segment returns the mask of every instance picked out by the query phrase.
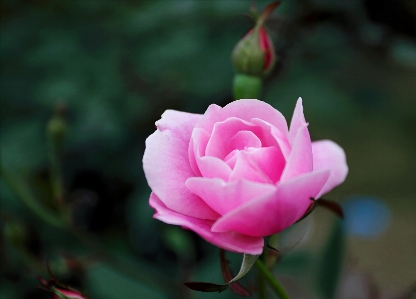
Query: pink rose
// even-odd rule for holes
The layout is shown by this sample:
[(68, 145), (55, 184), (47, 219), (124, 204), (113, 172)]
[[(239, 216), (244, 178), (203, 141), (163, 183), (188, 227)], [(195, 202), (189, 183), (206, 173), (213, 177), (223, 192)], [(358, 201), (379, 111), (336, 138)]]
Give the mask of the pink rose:
[(152, 190), (149, 203), (156, 211), (154, 217), (166, 223), (177, 225), (192, 230), (209, 242), (228, 251), (252, 254), (260, 254), (264, 245), (263, 237), (277, 233), (287, 228), (301, 218), (311, 203), (310, 198), (318, 198), (344, 181), (348, 171), (345, 154), (342, 148), (332, 141), (326, 140), (311, 142), (306, 122), (303, 113), (302, 100), (298, 99), (289, 130), (285, 119), (281, 113), (268, 104), (254, 99), (234, 101), (223, 108), (216, 105), (210, 105), (204, 115), (168, 110), (164, 112), (161, 119), (156, 122), (157, 130), (147, 138), (143, 162), (143, 167), (148, 183)]

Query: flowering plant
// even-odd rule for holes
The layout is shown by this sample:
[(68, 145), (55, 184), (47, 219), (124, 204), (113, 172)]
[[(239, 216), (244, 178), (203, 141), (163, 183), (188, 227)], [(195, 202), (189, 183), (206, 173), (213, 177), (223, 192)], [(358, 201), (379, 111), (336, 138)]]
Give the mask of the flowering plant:
[(271, 106), (261, 101), (248, 99), (233, 102), (223, 108), (212, 104), (203, 115), (167, 110), (156, 123), (157, 129), (146, 141), (146, 149), (143, 159), (143, 166), (148, 183), (153, 192), (150, 197), (150, 204), (156, 211), (154, 217), (167, 223), (183, 226), (194, 231), (209, 242), (227, 250), (251, 254), (261, 254), (264, 244), (263, 237), (278, 233), (299, 220), (310, 206), (310, 198), (317, 198), (344, 181), (348, 171), (344, 151), (334, 142), (327, 140), (312, 142), (303, 113), (302, 100), (298, 100), (289, 129), (283, 115)]

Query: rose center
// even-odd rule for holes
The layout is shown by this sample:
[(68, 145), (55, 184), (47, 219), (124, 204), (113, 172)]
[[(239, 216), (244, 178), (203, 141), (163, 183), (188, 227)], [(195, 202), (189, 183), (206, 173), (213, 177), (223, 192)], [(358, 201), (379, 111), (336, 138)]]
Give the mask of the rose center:
[(243, 130), (238, 132), (228, 141), (226, 148), (226, 151), (229, 153), (233, 151), (234, 150), (243, 150), (249, 147), (259, 148), (263, 146), (261, 140), (251, 131)]
[(245, 130), (241, 130), (235, 134), (232, 138), (230, 138), (226, 145), (226, 152), (228, 153), (224, 159), (225, 162), (232, 168), (234, 168), (236, 161), (237, 157), (237, 153), (242, 150), (247, 151), (262, 147), (262, 143), (260, 139), (251, 131)]

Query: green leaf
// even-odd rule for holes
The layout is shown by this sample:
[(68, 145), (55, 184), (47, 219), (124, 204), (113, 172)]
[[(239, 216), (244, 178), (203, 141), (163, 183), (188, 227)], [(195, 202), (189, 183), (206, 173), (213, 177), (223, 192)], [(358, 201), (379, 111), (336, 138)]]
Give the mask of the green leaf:
[[(193, 290), (204, 292), (221, 292), (227, 289), (231, 284), (236, 282), (246, 275), (250, 270), (259, 256), (260, 255), (254, 255), (244, 254), (242, 264), (239, 273), (225, 284), (217, 284), (201, 282), (186, 282), (185, 285), (189, 288)], [(223, 274), (225, 281), (232, 277), (231, 271), (228, 265), (228, 261), (225, 257), (225, 253), (222, 249), (220, 252), (221, 262), (221, 266)], [(237, 293), (243, 296), (249, 296), (248, 291), (238, 285), (236, 286), (232, 286), (232, 290)]]
[(339, 218), (343, 219), (344, 218), (344, 214), (341, 206), (339, 203), (321, 198), (317, 202), (316, 200), (316, 204), (325, 208), (336, 214)]
[[(229, 260), (226, 258), (225, 251), (221, 249), (220, 251), (221, 267), (222, 272), (223, 276), (225, 282), (228, 283), (233, 280), (234, 275), (233, 274), (231, 269), (229, 265)], [(242, 296), (250, 296), (250, 292), (248, 291), (237, 282), (233, 282), (235, 283), (230, 283), (230, 287), (233, 292)]]
[(310, 198), (312, 201), (310, 205), (304, 214), (300, 219), (295, 222), (296, 223), (297, 223), (304, 219), (312, 213), (316, 207), (316, 203), (315, 199), (311, 198)]
[(98, 264), (88, 270), (87, 274), (88, 280), (87, 290), (92, 294), (91, 298), (106, 298), (110, 299), (127, 298), (165, 299), (169, 297), (163, 292), (167, 292), (170, 290), (160, 288), (151, 287), (140, 282), (132, 279), (112, 269), (104, 264)]
[(342, 222), (337, 219), (330, 233), (328, 240), (323, 249), (321, 262), (319, 266), (318, 273), (320, 273), (320, 276), (318, 276), (318, 285), (322, 294), (324, 299), (331, 299), (335, 298), (336, 293), (340, 274), (342, 270), (343, 260), (345, 248), (345, 234), (342, 226)]
[(311, 198), (312, 202), (308, 209), (307, 210), (301, 218), (297, 221), (295, 223), (299, 222), (304, 219), (312, 213), (316, 207), (316, 206), (320, 206), (325, 208), (329, 210), (335, 214), (340, 218), (342, 219), (344, 218), (344, 214), (342, 208), (340, 204), (331, 200), (327, 200), (322, 198), (318, 200), (316, 200), (313, 198)]
[(243, 259), (243, 261), (239, 272), (236, 277), (235, 277), (227, 283), (229, 284), (237, 281), (246, 275), (252, 267), (259, 256), (260, 255), (256, 255), (244, 254)]

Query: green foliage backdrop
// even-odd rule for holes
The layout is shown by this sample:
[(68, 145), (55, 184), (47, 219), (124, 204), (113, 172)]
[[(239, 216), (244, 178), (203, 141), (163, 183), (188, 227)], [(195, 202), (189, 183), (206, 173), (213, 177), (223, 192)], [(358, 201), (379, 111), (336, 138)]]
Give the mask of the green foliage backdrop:
[[(5, 298), (48, 298), (38, 289), (36, 275), (48, 276), (45, 263), (48, 258), (56, 276), (89, 294), (91, 298), (170, 298), (184, 280), (207, 281), (221, 283), (218, 250), (190, 232), (162, 224), (152, 218), (153, 210), (146, 204), (151, 190), (147, 187), (141, 164), (145, 138), (155, 130), (154, 123), (167, 108), (202, 114), (210, 103), (225, 105), (232, 101), (231, 86), (234, 73), (230, 58), (233, 47), (252, 24), (243, 15), (249, 11), (250, 1), (134, 1), (86, 0), (66, 1), (44, 0), (35, 1), (2, 0), (0, 29), (1, 165), (26, 182), (40, 200), (50, 206), (52, 201), (49, 182), (46, 125), (58, 103), (66, 105), (67, 132), (63, 142), (62, 165), (67, 198), (74, 215), (71, 222), (86, 235), (79, 236), (51, 227), (39, 219), (22, 204), (4, 182), (0, 179), (0, 196), (2, 224), (0, 291)], [(327, 196), (342, 203), (351, 195), (373, 195), (388, 206), (392, 219), (382, 236), (365, 238), (347, 234), (343, 271), (335, 267), (344, 282), (349, 277), (360, 277), (364, 287), (374, 287), (382, 294), (398, 294), (406, 289), (416, 278), (415, 237), (416, 231), (414, 179), (416, 175), (416, 5), (411, 1), (367, 1), (285, 0), (267, 24), (273, 38), (279, 60), (276, 69), (266, 81), (263, 98), (290, 119), (297, 97), (302, 97), (312, 139), (332, 139), (346, 149), (350, 171), (347, 182)], [(288, 253), (275, 271), (294, 298), (320, 298), (318, 275), (323, 252), (332, 252), (327, 240), (334, 217), (325, 211), (316, 211), (312, 216), (313, 226), (307, 240)], [(184, 298), (234, 298), (230, 291), (219, 294), (188, 293), (180, 287)], [(348, 298), (348, 284), (341, 282), (338, 288), (340, 298)], [(230, 255), (233, 267), (237, 271), (241, 256)], [(97, 258), (97, 246), (106, 248)], [(17, 224), (11, 232), (7, 231), (10, 223)], [(333, 251), (327, 258), (343, 255)], [(269, 1), (256, 1), (263, 8)], [(116, 256), (109, 260), (101, 256)], [(20, 235), (22, 242), (13, 240)]]

